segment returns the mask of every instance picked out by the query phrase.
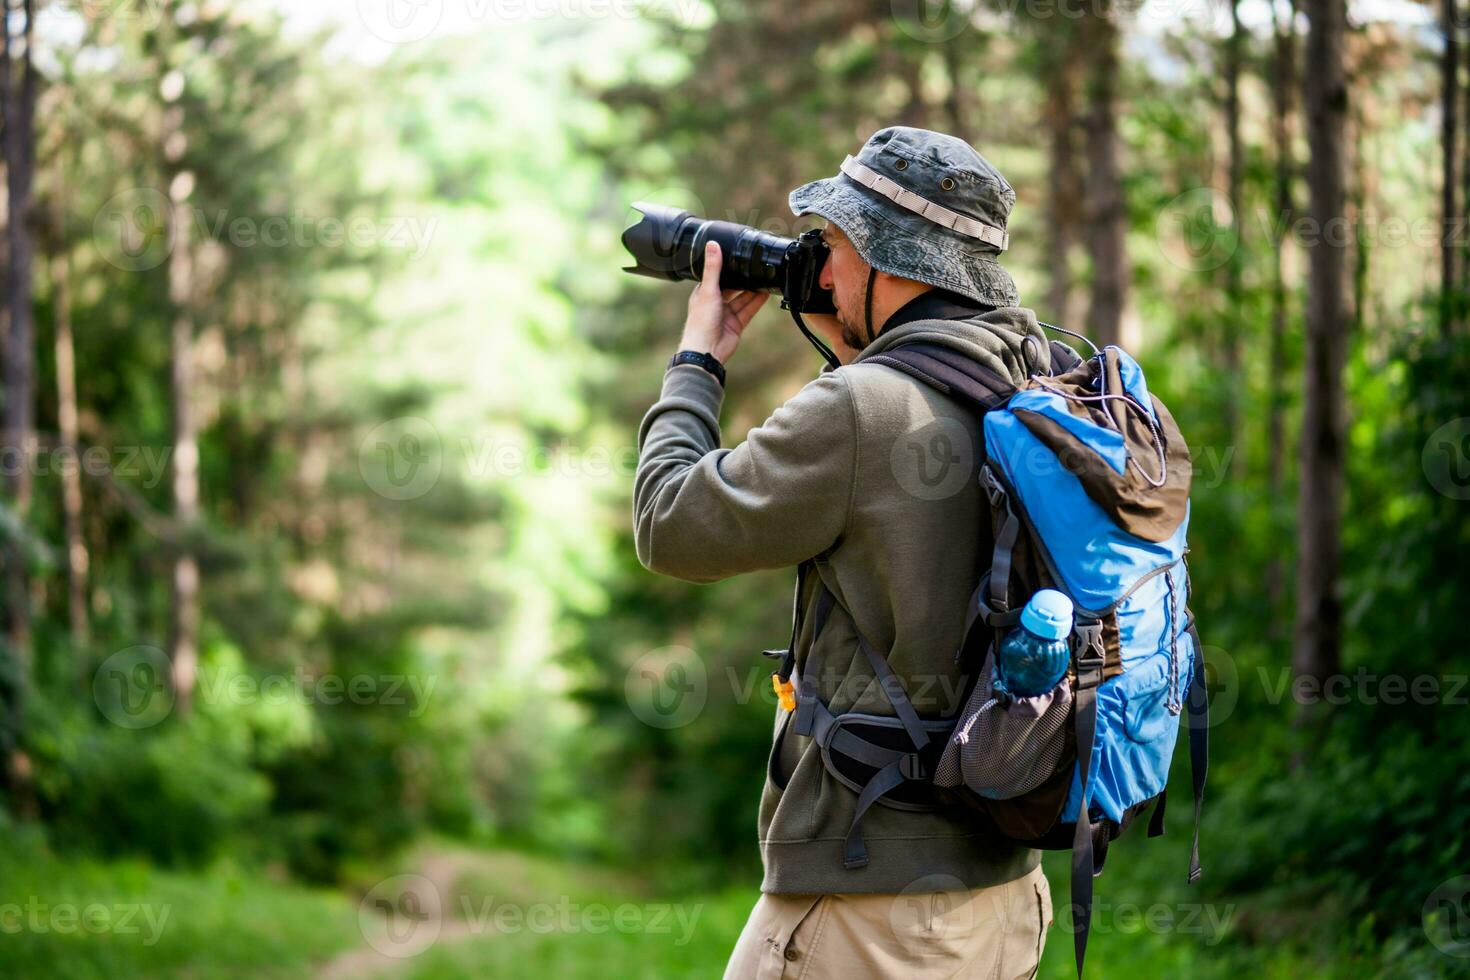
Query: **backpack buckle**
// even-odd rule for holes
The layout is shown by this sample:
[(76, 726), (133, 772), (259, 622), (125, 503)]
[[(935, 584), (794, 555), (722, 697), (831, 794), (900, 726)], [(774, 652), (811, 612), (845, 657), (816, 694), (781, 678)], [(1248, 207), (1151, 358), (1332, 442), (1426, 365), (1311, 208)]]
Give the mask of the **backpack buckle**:
[(926, 781), (930, 776), (929, 768), (917, 752), (901, 757), (898, 761), (899, 774), (907, 780), (912, 781)]
[(1083, 689), (1095, 687), (1101, 682), (1103, 669), (1105, 662), (1105, 654), (1102, 636), (1103, 626), (1101, 621), (1079, 624), (1074, 627), (1074, 648), (1078, 687)]
[(1006, 496), (1005, 490), (994, 475), (989, 465), (985, 464), (981, 470), (981, 483), (985, 487), (991, 507), (999, 507)]

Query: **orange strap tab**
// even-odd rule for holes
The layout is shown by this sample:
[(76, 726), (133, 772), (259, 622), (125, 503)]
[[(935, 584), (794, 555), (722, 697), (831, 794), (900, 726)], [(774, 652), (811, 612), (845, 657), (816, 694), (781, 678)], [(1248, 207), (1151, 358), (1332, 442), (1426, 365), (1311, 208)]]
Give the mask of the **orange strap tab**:
[(782, 681), (778, 673), (772, 673), (772, 680), (773, 689), (777, 696), (781, 707), (788, 711), (794, 711), (796, 706), (794, 687), (790, 680)]

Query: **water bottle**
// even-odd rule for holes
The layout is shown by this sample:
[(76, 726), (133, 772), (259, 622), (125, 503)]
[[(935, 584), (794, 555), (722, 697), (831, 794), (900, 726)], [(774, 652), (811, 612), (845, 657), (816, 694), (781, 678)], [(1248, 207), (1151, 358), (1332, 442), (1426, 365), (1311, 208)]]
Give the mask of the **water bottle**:
[(1019, 628), (1011, 630), (999, 647), (993, 684), (996, 691), (1015, 697), (1034, 697), (1052, 691), (1065, 675), (1070, 660), (1069, 637), (1073, 628), (1073, 604), (1067, 596), (1055, 590), (1043, 589), (1034, 594), (1022, 611)]

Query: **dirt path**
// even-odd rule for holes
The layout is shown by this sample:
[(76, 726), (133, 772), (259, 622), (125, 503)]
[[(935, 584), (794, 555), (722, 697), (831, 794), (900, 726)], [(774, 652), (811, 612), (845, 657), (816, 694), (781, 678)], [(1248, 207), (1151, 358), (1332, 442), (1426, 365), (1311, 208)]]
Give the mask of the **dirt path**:
[(377, 882), (363, 894), (358, 906), (358, 921), (365, 944), (341, 954), (321, 966), (316, 976), (328, 980), (405, 976), (420, 954), (444, 944), (485, 937), (487, 901), (520, 905), (546, 901), (549, 897), (578, 896), (588, 891), (625, 895), (638, 895), (638, 884), (615, 873), (566, 865), (513, 852), (450, 847), (428, 845), (408, 855), (401, 864), (405, 871)]
[(451, 904), (456, 894), (456, 883), (466, 874), (485, 866), (485, 856), (472, 851), (435, 850), (422, 852), (414, 857), (417, 870), (384, 879), (366, 893), (359, 906), (359, 923), (367, 945), (341, 954), (323, 965), (317, 975), (324, 980), (352, 980), (405, 974), (416, 956), (432, 946), (463, 941), (476, 935), (468, 922), (455, 916)]

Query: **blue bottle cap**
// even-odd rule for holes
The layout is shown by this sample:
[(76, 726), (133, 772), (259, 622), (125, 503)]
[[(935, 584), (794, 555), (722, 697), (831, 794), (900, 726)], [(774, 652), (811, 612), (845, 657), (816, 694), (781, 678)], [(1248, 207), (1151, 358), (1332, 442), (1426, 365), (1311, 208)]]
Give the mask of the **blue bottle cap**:
[(1050, 589), (1043, 589), (1034, 594), (1023, 609), (1020, 620), (1022, 627), (1039, 637), (1051, 640), (1063, 640), (1072, 632), (1074, 609), (1072, 601), (1061, 592)]

